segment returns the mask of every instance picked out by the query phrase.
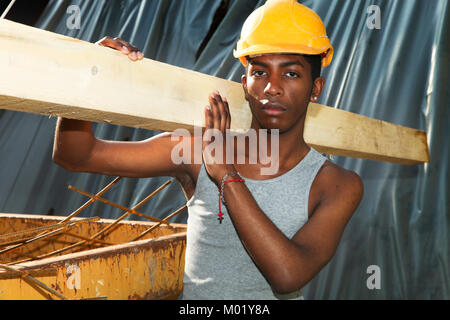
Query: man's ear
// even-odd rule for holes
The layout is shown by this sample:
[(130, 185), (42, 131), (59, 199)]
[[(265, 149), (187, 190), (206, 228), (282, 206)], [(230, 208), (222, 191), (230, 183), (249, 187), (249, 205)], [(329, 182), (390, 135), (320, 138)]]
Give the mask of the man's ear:
[(311, 94), (310, 101), (316, 104), (324, 88), (325, 84), (325, 80), (323, 77), (319, 77), (315, 79), (313, 83), (312, 90)]
[(245, 94), (245, 98), (248, 102), (248, 95), (247, 82), (247, 78), (245, 74), (241, 76), (241, 80), (243, 88)]

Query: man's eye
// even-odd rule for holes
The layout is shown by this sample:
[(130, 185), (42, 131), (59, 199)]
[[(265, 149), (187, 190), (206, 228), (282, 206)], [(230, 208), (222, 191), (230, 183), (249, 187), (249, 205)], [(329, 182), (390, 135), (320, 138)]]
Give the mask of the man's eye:
[(266, 73), (265, 71), (257, 70), (252, 72), (252, 76), (260, 77), (265, 75)]
[(287, 72), (286, 75), (288, 78), (297, 78), (301, 76), (297, 73), (295, 72)]

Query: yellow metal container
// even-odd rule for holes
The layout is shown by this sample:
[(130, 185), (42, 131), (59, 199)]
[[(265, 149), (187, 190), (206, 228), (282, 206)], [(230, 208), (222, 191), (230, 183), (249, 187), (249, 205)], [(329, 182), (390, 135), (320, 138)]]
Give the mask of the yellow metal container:
[[(137, 241), (129, 241), (156, 224), (152, 222), (130, 221), (121, 221), (115, 230), (100, 237), (98, 242), (83, 245), (55, 256), (24, 262), (16, 262), (38, 257), (78, 242), (83, 237), (90, 237), (106, 226), (112, 224), (115, 220), (103, 219), (98, 221), (79, 224), (67, 232), (23, 246), (14, 251), (0, 255), (0, 264), (6, 265), (19, 271), (0, 269), (0, 299), (61, 299), (61, 297), (51, 293), (34, 284), (27, 275), (55, 290), (67, 299), (91, 299), (98, 298), (123, 300), (128, 299), (176, 299), (182, 290), (186, 240), (186, 225), (180, 224), (161, 225), (153, 230)], [(55, 224), (62, 221), (65, 217), (56, 217), (16, 214), (0, 214), (0, 235)], [(78, 221), (82, 218), (74, 218), (70, 221)]]

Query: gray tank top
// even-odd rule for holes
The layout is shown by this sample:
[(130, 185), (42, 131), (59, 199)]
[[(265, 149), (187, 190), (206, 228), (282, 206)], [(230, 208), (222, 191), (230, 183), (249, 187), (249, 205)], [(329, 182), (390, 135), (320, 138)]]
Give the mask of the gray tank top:
[[(301, 291), (286, 295), (275, 295), (267, 281), (247, 253), (240, 240), (224, 205), (222, 205), (222, 211), (225, 215), (221, 225), (218, 220), (219, 206), (219, 197), (218, 188), (209, 177), (203, 163), (198, 177), (196, 189), (192, 198), (188, 201), (187, 242), (185, 262), (184, 287), (181, 299), (217, 299), (235, 300), (242, 299), (252, 300), (287, 299), (303, 299)], [(244, 178), (247, 186), (261, 209), (287, 237), (291, 238), (308, 221), (308, 206), (309, 192), (313, 181), (322, 165), (327, 159), (312, 148), (307, 155), (292, 169), (280, 176), (266, 180), (255, 180)]]

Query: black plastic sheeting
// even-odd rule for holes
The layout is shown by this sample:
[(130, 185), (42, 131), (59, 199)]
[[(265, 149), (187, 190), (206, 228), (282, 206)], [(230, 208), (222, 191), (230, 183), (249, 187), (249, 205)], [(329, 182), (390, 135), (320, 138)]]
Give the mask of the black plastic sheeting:
[[(316, 11), (323, 19), (335, 50), (334, 61), (323, 73), (327, 83), (320, 103), (427, 132), (431, 160), (428, 164), (410, 166), (343, 157), (335, 157), (336, 164), (357, 172), (363, 178), (365, 193), (362, 202), (347, 227), (334, 258), (304, 289), (305, 299), (450, 299), (449, 232), (449, 88), (450, 52), (449, 29), (450, 6), (447, 0), (369, 0), (313, 0), (301, 2)], [(51, 0), (36, 27), (94, 42), (106, 35), (121, 37), (143, 50), (146, 57), (240, 82), (243, 67), (231, 56), (245, 18), (265, 1), (237, 0), (163, 0), (157, 1)], [(67, 215), (88, 200), (66, 188), (70, 184), (94, 194), (114, 177), (83, 173), (71, 173), (55, 165), (51, 159), (55, 118), (0, 110), (0, 211), (39, 214)], [(106, 198), (126, 206), (132, 206), (170, 178), (126, 179), (106, 194)], [(162, 218), (183, 205), (186, 199), (175, 180), (168, 188), (140, 210)], [(94, 133), (100, 138), (119, 140), (143, 140), (156, 132), (97, 123)], [(119, 217), (121, 211), (99, 203), (91, 206), (82, 216)], [(71, 4), (81, 8), (81, 29), (70, 31), (65, 23), (70, 16), (66, 11)], [(209, 32), (215, 15), (221, 5), (227, 12), (197, 59), (198, 51)], [(370, 29), (366, 23), (375, 13), (367, 9), (372, 5), (379, 6), (381, 19), (380, 29)], [(381, 286), (373, 288), (374, 277), (379, 276)], [(186, 222), (185, 213), (175, 221)], [(373, 273), (373, 265), (379, 273)]]

